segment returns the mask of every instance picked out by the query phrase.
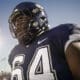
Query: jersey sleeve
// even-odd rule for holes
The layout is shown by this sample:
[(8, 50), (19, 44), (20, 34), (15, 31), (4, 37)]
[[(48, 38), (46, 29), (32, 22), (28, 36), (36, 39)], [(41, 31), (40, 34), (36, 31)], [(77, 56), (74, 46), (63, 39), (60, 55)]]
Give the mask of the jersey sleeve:
[(71, 43), (73, 42), (80, 41), (80, 26), (79, 26), (76, 24), (72, 24), (72, 29), (70, 33), (72, 34), (69, 34), (69, 38), (66, 43), (65, 46), (65, 52), (66, 50)]
[[(69, 24), (61, 24), (57, 26), (54, 28), (53, 27), (52, 33), (52, 37), (51, 38), (54, 42), (54, 43), (58, 49), (59, 51), (59, 52), (63, 53), (61, 52), (65, 52), (68, 47), (72, 42), (76, 41), (80, 41), (80, 26), (78, 26), (75, 24), (67, 23)], [(56, 37), (53, 37), (54, 36)]]

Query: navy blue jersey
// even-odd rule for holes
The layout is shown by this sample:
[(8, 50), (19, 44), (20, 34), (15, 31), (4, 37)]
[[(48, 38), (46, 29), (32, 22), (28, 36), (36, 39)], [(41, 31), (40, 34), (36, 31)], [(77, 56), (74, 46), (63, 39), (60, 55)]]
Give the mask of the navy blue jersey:
[[(64, 25), (60, 25), (48, 31), (47, 31), (41, 35), (39, 36), (35, 39), (30, 44), (26, 46), (20, 44), (14, 47), (14, 48), (11, 52), (10, 56), (9, 57), (9, 62), (12, 68), (12, 75), (11, 80), (73, 80), (73, 77), (71, 71), (69, 69), (68, 64), (65, 57), (65, 51), (64, 51), (66, 43), (68, 42), (71, 35), (74, 35), (77, 30), (75, 32), (75, 28), (76, 29), (74, 25), (70, 24), (62, 24)], [(76, 36), (74, 40), (78, 40), (76, 38)]]

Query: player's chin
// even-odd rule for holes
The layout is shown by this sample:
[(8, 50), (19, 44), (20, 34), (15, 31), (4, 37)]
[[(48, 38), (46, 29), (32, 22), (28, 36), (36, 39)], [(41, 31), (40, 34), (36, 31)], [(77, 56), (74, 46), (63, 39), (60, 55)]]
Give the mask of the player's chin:
[(29, 37), (28, 35), (24, 34), (21, 35), (17, 37), (19, 42), (22, 44), (26, 45), (30, 42)]

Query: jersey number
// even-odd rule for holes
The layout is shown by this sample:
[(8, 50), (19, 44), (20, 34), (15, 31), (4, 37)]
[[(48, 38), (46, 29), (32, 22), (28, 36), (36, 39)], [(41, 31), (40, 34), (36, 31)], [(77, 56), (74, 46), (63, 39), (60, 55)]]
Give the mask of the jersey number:
[[(49, 46), (43, 46), (45, 47), (38, 48), (35, 53), (31, 61), (29, 67), (28, 65), (27, 78), (29, 80), (56, 80), (56, 74), (55, 70), (52, 70), (51, 59), (50, 53)], [(11, 80), (16, 80), (14, 79), (19, 80), (24, 80), (23, 71), (22, 67), (19, 66), (24, 63), (24, 57), (25, 59), (24, 55), (20, 55), (16, 57), (13, 62), (13, 69), (12, 76)], [(16, 62), (18, 64), (16, 68)]]

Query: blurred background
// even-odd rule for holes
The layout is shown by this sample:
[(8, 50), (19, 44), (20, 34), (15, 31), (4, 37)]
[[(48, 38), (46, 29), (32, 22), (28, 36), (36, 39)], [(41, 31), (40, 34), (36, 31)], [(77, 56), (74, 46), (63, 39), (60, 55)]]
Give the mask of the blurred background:
[(11, 71), (10, 67), (8, 63), (8, 57), (10, 53), (10, 52), (15, 45), (17, 44), (17, 40), (13, 39), (10, 33), (9, 28), (8, 19), (14, 7), (21, 2), (26, 1), (30, 1), (38, 3), (42, 5), (45, 9), (48, 16), (49, 24), (50, 24), (50, 28), (52, 28), (60, 24), (67, 23), (74, 23), (80, 25), (80, 0), (1, 0), (0, 3), (0, 71), (1, 75), (3, 73), (9, 72)]

